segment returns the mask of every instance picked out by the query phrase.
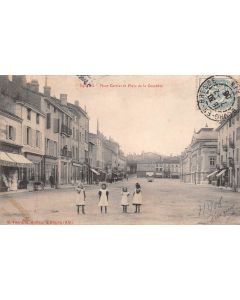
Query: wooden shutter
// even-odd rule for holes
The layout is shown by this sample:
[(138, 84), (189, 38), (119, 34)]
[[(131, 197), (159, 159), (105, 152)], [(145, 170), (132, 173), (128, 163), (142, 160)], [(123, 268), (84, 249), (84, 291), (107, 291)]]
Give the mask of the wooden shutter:
[(23, 126), (23, 144), (26, 145), (27, 143), (27, 126)]
[(6, 125), (6, 139), (9, 139), (9, 125)]
[(54, 122), (54, 133), (59, 133), (59, 119), (56, 119), (55, 117)]
[(17, 128), (13, 127), (13, 138), (12, 136), (13, 140), (14, 142), (16, 138), (16, 129)]
[(31, 128), (30, 129), (30, 146), (35, 147), (36, 147), (36, 131)]
[(39, 130), (39, 148), (43, 148), (42, 143), (42, 134)]
[(51, 127), (51, 113), (47, 113), (47, 129), (50, 129)]

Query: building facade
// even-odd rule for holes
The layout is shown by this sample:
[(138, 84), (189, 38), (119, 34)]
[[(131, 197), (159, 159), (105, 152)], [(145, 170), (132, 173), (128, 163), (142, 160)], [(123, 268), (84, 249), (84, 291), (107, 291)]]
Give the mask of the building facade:
[(198, 132), (194, 132), (191, 143), (181, 154), (180, 167), (181, 180), (186, 183), (200, 184), (209, 182), (208, 175), (212, 173), (216, 169), (217, 159), (217, 132), (213, 128), (209, 128), (206, 126), (205, 128), (201, 128)]
[(218, 174), (216, 174), (217, 180), (217, 184), (219, 185), (231, 187), (235, 190), (240, 188), (240, 158), (239, 154), (240, 148), (240, 113), (238, 109), (235, 113), (231, 115), (225, 120), (220, 124), (216, 130), (218, 134), (218, 147), (217, 154), (218, 152), (217, 164)]

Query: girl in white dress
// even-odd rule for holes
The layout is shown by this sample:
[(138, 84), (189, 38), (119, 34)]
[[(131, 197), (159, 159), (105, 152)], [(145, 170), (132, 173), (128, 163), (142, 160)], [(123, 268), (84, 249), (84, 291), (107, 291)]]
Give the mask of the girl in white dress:
[(136, 183), (135, 188), (135, 190), (133, 194), (133, 200), (132, 204), (135, 205), (135, 213), (140, 213), (140, 207), (142, 204), (142, 194), (141, 187), (139, 183)]
[(129, 204), (128, 198), (130, 194), (128, 191), (127, 187), (123, 187), (122, 190), (121, 194), (122, 196), (121, 200), (121, 204), (123, 208), (123, 213), (127, 213), (127, 208)]
[(84, 211), (85, 206), (85, 202), (86, 196), (85, 190), (83, 186), (83, 184), (78, 184), (77, 188), (76, 189), (77, 194), (76, 197), (76, 201), (77, 211), (79, 215), (79, 209), (81, 206), (82, 210), (82, 214), (85, 214), (85, 209)]
[(108, 192), (107, 187), (105, 183), (104, 182), (101, 186), (101, 188), (98, 193), (99, 198), (99, 202), (98, 205), (101, 209), (101, 214), (103, 210), (103, 206), (105, 209), (105, 213), (107, 213), (108, 200), (109, 194), (109, 190)]

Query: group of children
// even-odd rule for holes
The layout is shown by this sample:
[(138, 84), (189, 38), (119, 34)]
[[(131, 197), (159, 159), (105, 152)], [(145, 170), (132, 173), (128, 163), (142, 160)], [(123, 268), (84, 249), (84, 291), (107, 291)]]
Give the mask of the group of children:
[[(101, 186), (101, 188), (98, 193), (98, 200), (99, 198), (98, 206), (100, 209), (101, 213), (103, 213), (103, 209), (107, 214), (107, 209), (109, 201), (109, 191), (107, 190), (107, 186), (104, 182)], [(82, 213), (85, 214), (85, 209), (86, 193), (83, 184), (79, 184), (76, 189), (77, 193), (76, 201), (77, 211), (79, 215), (79, 211), (81, 207)], [(141, 187), (139, 183), (136, 183), (134, 192), (133, 193), (133, 198), (132, 203), (135, 207), (135, 213), (140, 213), (140, 208), (142, 204), (142, 194)], [(122, 189), (121, 196), (122, 194), (121, 203), (123, 209), (123, 213), (127, 213), (127, 208), (129, 205), (129, 198), (130, 194), (128, 191), (127, 187), (123, 187)]]

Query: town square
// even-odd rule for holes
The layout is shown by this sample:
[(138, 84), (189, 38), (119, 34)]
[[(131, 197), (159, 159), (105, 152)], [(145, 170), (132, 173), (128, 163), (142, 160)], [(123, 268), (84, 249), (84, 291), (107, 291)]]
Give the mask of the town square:
[[(0, 75), (1, 104), (0, 111), (1, 118), (0, 131), (0, 224), (7, 224), (239, 224), (240, 158), (240, 127), (239, 98), (237, 94), (237, 78), (226, 77), (168, 76), (65, 76), (64, 80), (59, 76), (48, 76)], [(188, 105), (179, 105), (179, 93), (188, 100)], [(61, 86), (66, 82), (66, 88), (62, 94)], [(200, 94), (194, 87), (199, 84)], [(217, 110), (218, 120), (213, 119)]]

